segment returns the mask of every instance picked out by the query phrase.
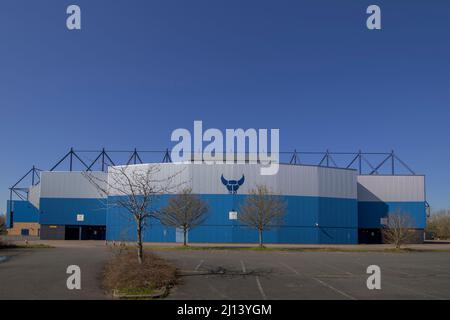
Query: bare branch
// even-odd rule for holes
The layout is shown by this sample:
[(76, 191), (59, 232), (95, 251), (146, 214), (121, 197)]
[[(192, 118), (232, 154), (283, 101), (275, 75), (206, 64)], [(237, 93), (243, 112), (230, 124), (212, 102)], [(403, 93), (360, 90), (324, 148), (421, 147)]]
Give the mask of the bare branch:
[(251, 191), (245, 202), (239, 209), (239, 220), (243, 223), (250, 227), (258, 230), (259, 236), (259, 243), (261, 247), (263, 245), (262, 234), (263, 236), (263, 231), (278, 226), (283, 223), (283, 219), (286, 211), (286, 205), (281, 196), (273, 194), (265, 185), (260, 185)]
[(147, 225), (147, 221), (151, 218), (156, 217), (158, 212), (156, 204), (159, 197), (163, 194), (170, 194), (180, 189), (186, 182), (184, 181), (175, 182), (175, 178), (179, 176), (183, 170), (173, 173), (167, 175), (165, 170), (161, 170), (161, 164), (145, 164), (147, 165), (121, 166), (109, 167), (107, 179), (103, 179), (92, 172), (84, 172), (83, 174), (100, 193), (108, 198), (107, 205), (122, 208), (132, 217), (136, 224), (137, 234), (138, 260), (141, 264), (143, 258), (142, 239), (142, 234)]
[(413, 239), (415, 235), (413, 228), (413, 220), (409, 214), (399, 211), (397, 211), (388, 215), (388, 222), (383, 228), (382, 232), (383, 236), (383, 241), (387, 243), (394, 244), (396, 248), (400, 248), (403, 244), (408, 243)]
[(181, 193), (173, 198), (169, 199), (167, 206), (157, 214), (157, 218), (165, 225), (182, 229), (184, 236), (184, 245), (188, 244), (186, 237), (188, 231), (204, 222), (207, 217), (208, 209), (208, 205), (196, 195), (192, 195), (192, 190), (188, 188), (183, 190)]

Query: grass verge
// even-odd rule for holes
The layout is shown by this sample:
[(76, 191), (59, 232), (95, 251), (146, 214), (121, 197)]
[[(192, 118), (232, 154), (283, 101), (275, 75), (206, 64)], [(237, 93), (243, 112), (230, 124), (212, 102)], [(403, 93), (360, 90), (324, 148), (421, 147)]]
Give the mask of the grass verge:
[(169, 288), (176, 283), (176, 268), (169, 264), (164, 260), (152, 252), (144, 252), (144, 260), (142, 264), (138, 263), (136, 251), (127, 249), (115, 253), (111, 260), (105, 265), (103, 276), (103, 284), (106, 290), (118, 297), (123, 298), (140, 299), (138, 298), (149, 299), (157, 296), (159, 297), (164, 296)]

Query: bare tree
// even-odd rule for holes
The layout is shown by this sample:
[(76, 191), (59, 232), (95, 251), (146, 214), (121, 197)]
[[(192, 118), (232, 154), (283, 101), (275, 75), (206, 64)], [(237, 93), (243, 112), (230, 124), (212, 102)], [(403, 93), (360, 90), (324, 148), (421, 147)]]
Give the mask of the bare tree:
[(387, 224), (383, 228), (382, 233), (384, 242), (394, 244), (397, 249), (401, 247), (404, 244), (409, 242), (413, 239), (414, 235), (413, 228), (413, 220), (409, 214), (399, 211), (389, 214), (387, 220)]
[(136, 222), (137, 238), (137, 248), (138, 262), (141, 264), (143, 260), (143, 241), (142, 236), (148, 221), (151, 217), (155, 217), (158, 211), (155, 205), (156, 200), (163, 194), (171, 193), (181, 186), (184, 182), (175, 183), (175, 178), (181, 171), (168, 175), (161, 173), (160, 165), (156, 164), (146, 164), (148, 165), (130, 166), (123, 166), (109, 167), (107, 180), (102, 179), (91, 172), (85, 172), (84, 175), (97, 189), (101, 193), (109, 197), (112, 196), (108, 201), (108, 206), (119, 207), (124, 209), (132, 218)]
[(164, 225), (182, 229), (184, 238), (183, 242), (185, 247), (187, 244), (187, 232), (204, 222), (207, 217), (208, 211), (208, 204), (196, 195), (192, 194), (192, 189), (189, 188), (185, 189), (179, 194), (174, 197), (169, 199), (167, 206), (162, 209), (157, 215), (157, 217)]
[(432, 214), (427, 221), (427, 225), (426, 229), (427, 233), (431, 233), (435, 238), (440, 239), (450, 239), (450, 210), (439, 210), (432, 213)]
[(240, 206), (238, 215), (241, 222), (246, 225), (252, 228), (257, 229), (259, 237), (259, 246), (263, 248), (263, 231), (272, 228), (281, 224), (286, 211), (286, 205), (280, 196), (273, 194), (265, 185), (258, 185), (256, 188), (251, 190), (249, 195), (246, 199), (244, 203)]

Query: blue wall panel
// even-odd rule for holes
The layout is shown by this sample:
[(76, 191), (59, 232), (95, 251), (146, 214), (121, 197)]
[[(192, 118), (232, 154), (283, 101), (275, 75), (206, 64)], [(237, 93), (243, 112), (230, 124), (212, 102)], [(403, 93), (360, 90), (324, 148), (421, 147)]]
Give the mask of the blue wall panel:
[[(13, 214), (13, 218), (14, 222), (39, 222), (39, 213), (38, 209), (33, 206), (30, 202), (21, 200), (13, 200), (12, 203)], [(6, 217), (7, 221), (7, 226), (11, 225), (10, 224), (10, 213), (11, 201), (7, 200), (7, 213)]]
[(358, 214), (359, 228), (381, 228), (380, 219), (387, 217), (389, 213), (402, 212), (410, 215), (414, 223), (414, 227), (422, 229), (425, 228), (426, 222), (426, 211), (424, 202), (387, 202), (376, 201), (372, 202), (358, 202)]
[[(284, 196), (287, 206), (287, 212), (282, 225), (271, 229), (264, 232), (263, 236), (266, 243), (357, 243), (357, 199), (345, 199), (289, 196)], [(233, 209), (238, 210), (239, 206), (245, 199), (246, 195), (201, 195), (200, 197), (209, 204), (210, 212), (208, 217), (202, 225), (195, 228), (189, 232), (189, 242), (258, 243), (258, 236), (257, 231), (243, 225), (238, 221), (229, 220), (229, 212)], [(124, 209), (113, 205), (116, 197), (110, 197), (108, 201), (109, 210), (107, 216), (107, 239), (127, 241), (136, 239), (135, 223), (130, 214)], [(144, 234), (144, 241), (159, 242), (175, 242), (175, 228), (162, 226), (157, 220), (151, 219), (147, 230)], [(165, 205), (169, 196), (161, 196), (153, 207), (158, 208)], [(319, 228), (315, 224), (319, 222)]]
[(316, 243), (327, 244), (354, 244), (358, 242), (358, 230), (354, 228), (340, 228), (320, 227), (318, 236), (320, 240)]
[[(136, 224), (132, 215), (125, 209), (115, 205), (115, 201), (116, 197), (110, 197), (108, 200), (108, 212), (106, 218), (106, 240), (125, 241), (134, 241), (137, 236)], [(175, 242), (175, 228), (168, 227), (161, 225), (155, 218), (149, 218), (147, 222), (146, 230), (143, 235), (143, 240), (146, 242)], [(168, 197), (159, 197), (154, 207), (158, 208), (165, 205)]]
[[(282, 225), (265, 231), (263, 235), (265, 243), (357, 243), (357, 203), (355, 199), (344, 199), (309, 197), (286, 196), (282, 198), (287, 202), (287, 212)], [(132, 216), (124, 209), (113, 205), (116, 198), (110, 197), (107, 205), (104, 199), (74, 199), (44, 198), (40, 200), (41, 207), (40, 224), (85, 225), (107, 225), (107, 240), (130, 241), (136, 239), (136, 227)], [(257, 243), (258, 235), (256, 231), (242, 224), (238, 221), (229, 220), (229, 211), (233, 209), (237, 210), (246, 197), (245, 195), (201, 195), (202, 199), (208, 202), (211, 211), (203, 225), (191, 230), (188, 240), (192, 242)], [(150, 219), (144, 237), (144, 241), (151, 242), (175, 242), (175, 228), (163, 226), (156, 219)], [(154, 208), (159, 208), (165, 205), (170, 196), (161, 196), (154, 204)], [(84, 214), (85, 218), (83, 222), (76, 221), (76, 214)]]
[[(106, 221), (107, 203), (106, 199), (79, 199), (57, 198), (40, 198), (40, 213), (39, 222), (42, 224), (67, 225), (106, 225)], [(84, 221), (77, 221), (77, 214), (84, 214)]]

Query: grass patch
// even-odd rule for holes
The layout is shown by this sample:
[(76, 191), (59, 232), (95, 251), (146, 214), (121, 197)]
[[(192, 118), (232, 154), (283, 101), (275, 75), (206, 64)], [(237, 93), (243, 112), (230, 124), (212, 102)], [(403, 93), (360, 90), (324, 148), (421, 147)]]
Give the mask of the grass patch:
[(121, 295), (130, 296), (134, 298), (139, 298), (136, 296), (146, 296), (163, 291), (176, 283), (176, 268), (169, 264), (164, 260), (152, 252), (144, 252), (144, 260), (142, 264), (138, 263), (136, 250), (125, 249), (115, 253), (113, 257), (107, 264), (104, 269), (103, 278), (103, 284), (106, 290), (112, 293), (115, 292)]
[(155, 293), (155, 289), (147, 288), (125, 288), (117, 290), (117, 293), (121, 295), (126, 295), (130, 296), (137, 295), (151, 295)]

